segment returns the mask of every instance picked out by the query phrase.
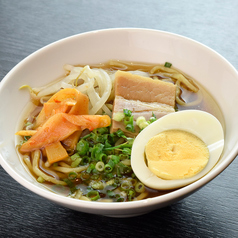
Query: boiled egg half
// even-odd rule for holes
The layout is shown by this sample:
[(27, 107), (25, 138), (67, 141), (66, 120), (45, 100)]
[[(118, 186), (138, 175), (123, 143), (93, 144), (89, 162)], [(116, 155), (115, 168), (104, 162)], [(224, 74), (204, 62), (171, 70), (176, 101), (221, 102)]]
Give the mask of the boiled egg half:
[[(215, 166), (219, 159), (223, 150), (224, 144), (224, 132), (221, 124), (218, 119), (211, 114), (200, 110), (184, 110), (166, 115), (151, 124), (141, 131), (134, 141), (131, 156), (131, 165), (134, 172), (138, 179), (148, 187), (160, 190), (167, 190), (179, 188), (187, 185), (199, 179), (205, 175)], [(192, 137), (185, 138), (188, 141), (186, 146), (173, 145), (173, 139), (170, 145), (162, 140), (169, 135), (173, 137), (174, 132), (178, 132)], [(175, 155), (178, 152), (185, 155), (171, 158), (158, 158), (160, 157), (167, 156), (168, 153), (162, 153), (163, 144), (166, 144), (166, 147), (171, 147)], [(198, 139), (200, 144), (191, 145), (193, 137)], [(202, 152), (201, 157), (196, 158), (194, 157)], [(183, 139), (179, 139), (179, 143), (185, 143)], [(162, 143), (156, 143), (158, 139)], [(201, 145), (205, 145), (202, 147), (197, 147)], [(189, 155), (189, 158), (184, 158)], [(176, 140), (177, 133), (174, 140)], [(177, 159), (180, 161), (173, 161)], [(191, 153), (188, 153), (189, 149)]]

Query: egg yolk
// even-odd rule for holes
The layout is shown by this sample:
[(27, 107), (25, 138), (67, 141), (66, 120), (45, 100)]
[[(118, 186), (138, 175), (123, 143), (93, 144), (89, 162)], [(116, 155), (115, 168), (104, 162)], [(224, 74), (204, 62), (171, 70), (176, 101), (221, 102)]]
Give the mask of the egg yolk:
[(199, 138), (191, 133), (185, 131), (179, 130), (169, 130), (160, 133), (149, 140), (145, 147), (145, 151), (147, 162), (148, 167), (151, 171), (153, 173), (160, 178), (169, 180), (190, 178), (198, 173), (205, 168), (208, 162), (209, 158), (209, 151), (205, 143)]

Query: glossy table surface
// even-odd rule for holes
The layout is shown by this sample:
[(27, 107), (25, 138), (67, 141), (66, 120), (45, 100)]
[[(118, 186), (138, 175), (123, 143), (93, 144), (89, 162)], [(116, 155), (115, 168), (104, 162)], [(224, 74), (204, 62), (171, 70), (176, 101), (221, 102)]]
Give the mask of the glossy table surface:
[[(226, 58), (238, 70), (238, 1), (234, 0), (223, 1), (219, 0), (201, 1), (177, 0), (149, 0), (145, 1), (127, 0), (114, 1), (106, 0), (102, 1), (84, 0), (37, 0), (33, 1), (27, 0), (0, 0), (0, 80), (4, 77), (13, 67), (31, 53), (48, 44), (65, 37), (83, 32), (100, 29), (120, 27), (127, 27), (150, 28), (172, 32), (194, 39), (210, 47)], [(0, 167), (0, 237), (184, 237), (238, 237), (238, 160), (237, 157), (225, 171), (204, 187), (195, 193), (181, 201), (168, 207), (134, 218), (111, 218), (77, 212), (54, 204), (25, 189), (14, 180)]]

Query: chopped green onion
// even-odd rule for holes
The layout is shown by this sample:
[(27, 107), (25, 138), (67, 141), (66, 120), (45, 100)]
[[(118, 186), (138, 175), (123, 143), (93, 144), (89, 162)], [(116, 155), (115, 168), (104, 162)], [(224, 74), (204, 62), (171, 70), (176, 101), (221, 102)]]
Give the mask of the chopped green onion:
[(108, 151), (116, 149), (120, 149), (129, 147), (130, 149), (132, 146), (132, 144), (128, 143), (130, 141), (126, 142), (117, 146), (106, 148), (104, 148), (104, 151)]
[(117, 177), (112, 178), (114, 179), (114, 184), (118, 186), (119, 184), (120, 186), (121, 180), (121, 179)]
[(136, 176), (133, 172), (131, 175), (132, 178), (136, 178)]
[(124, 132), (120, 129), (115, 132), (118, 137), (123, 137), (124, 136)]
[(90, 164), (86, 171), (87, 173), (91, 173), (92, 170), (95, 169), (95, 165), (94, 164)]
[(164, 67), (170, 68), (172, 65), (172, 63), (166, 62), (165, 61)]
[[(72, 168), (84, 165), (88, 165), (87, 169), (78, 174), (74, 172), (68, 173), (68, 177), (64, 180), (70, 189), (72, 194), (79, 189), (84, 189), (86, 185), (87, 191), (83, 193), (94, 201), (99, 200), (102, 192), (104, 198), (112, 198), (113, 201), (121, 201), (132, 200), (135, 196), (133, 192), (138, 181), (138, 179), (133, 177), (133, 172), (130, 165), (130, 161), (131, 151), (134, 140), (135, 139), (126, 137), (122, 130), (117, 130), (116, 132), (110, 133), (110, 127), (102, 128), (95, 129), (78, 141), (75, 152), (71, 154), (71, 164)], [(130, 110), (125, 110), (124, 119), (129, 129), (134, 130), (134, 119)]]
[(156, 117), (151, 117), (149, 121), (149, 123), (152, 123), (157, 120)]
[(114, 167), (109, 164), (106, 164), (104, 167), (104, 171), (108, 173), (112, 172), (112, 171)]
[(77, 143), (76, 150), (78, 151), (79, 155), (85, 155), (88, 151), (89, 147), (89, 143), (86, 141), (82, 139)]
[(97, 163), (95, 167), (99, 172), (103, 171), (104, 169), (104, 163), (101, 161), (97, 162)]
[(95, 174), (98, 172), (95, 168), (93, 171), (93, 175), (91, 175), (91, 180), (97, 180), (99, 178), (99, 174)]
[(71, 172), (68, 174), (68, 178), (71, 180), (73, 180), (77, 178), (77, 173), (75, 172)]
[(112, 179), (110, 180), (105, 183), (109, 186), (111, 186), (115, 183), (115, 179)]
[(139, 193), (141, 193), (145, 191), (145, 187), (143, 183), (139, 182), (135, 185), (135, 191)]
[(117, 196), (116, 195), (114, 191), (109, 190), (108, 189), (107, 194), (109, 197), (109, 198), (113, 198)]
[(132, 116), (132, 112), (128, 109), (123, 109), (123, 112), (126, 117), (131, 117)]
[(154, 112), (152, 112), (152, 117), (156, 118), (156, 114), (155, 116)]
[(127, 174), (131, 172), (131, 167), (127, 166), (120, 162), (118, 165), (119, 166), (118, 169), (118, 174), (122, 175)]
[(95, 201), (99, 199), (100, 197), (99, 192), (94, 190), (91, 191), (90, 190), (87, 194), (87, 197), (93, 201)]
[(129, 146), (130, 144), (132, 148), (133, 141), (134, 143), (134, 138), (127, 138), (127, 142)]
[(108, 128), (106, 127), (100, 127), (102, 128), (98, 128), (96, 129), (98, 133), (102, 135), (103, 134), (108, 133)]
[(115, 164), (119, 162), (119, 160), (118, 162), (119, 158), (120, 157), (114, 156), (113, 155), (111, 159), (109, 159), (108, 164), (110, 164), (114, 169)]
[(141, 116), (137, 118), (136, 123), (139, 127), (141, 129), (143, 129), (149, 125), (149, 124), (146, 120), (144, 116)]
[(124, 120), (124, 124), (127, 126), (125, 127), (128, 131), (135, 132), (134, 126), (133, 123), (133, 116), (129, 116), (131, 117), (125, 117)]
[(125, 199), (122, 197), (120, 197), (115, 201), (120, 202), (124, 202)]
[(123, 120), (125, 118), (125, 114), (122, 112), (116, 112), (113, 116), (113, 120), (118, 121), (118, 122)]
[(125, 128), (129, 131), (134, 132), (135, 132), (134, 125), (132, 124), (127, 124)]
[(142, 129), (146, 128), (149, 124), (146, 120), (145, 122), (143, 122), (139, 125), (140, 129)]
[(143, 129), (145, 128), (150, 124), (155, 121), (156, 121), (156, 117), (154, 113), (152, 113), (152, 116), (149, 121), (146, 121), (145, 117), (143, 116), (139, 116), (136, 121), (136, 124), (140, 127), (138, 128)]
[(135, 186), (137, 184), (137, 180), (132, 178), (128, 179), (132, 185), (133, 186)]
[(75, 168), (76, 167), (79, 165), (82, 159), (83, 158), (78, 157), (80, 158), (75, 159), (71, 164), (71, 167)]
[(80, 155), (77, 153), (74, 154), (70, 157), (72, 161), (74, 161), (78, 158), (80, 158)]
[(112, 174), (114, 173), (105, 173), (104, 175), (104, 179), (108, 181), (108, 180), (112, 179), (114, 175)]
[(90, 133), (86, 135), (81, 138), (81, 140), (85, 140), (91, 137), (91, 133)]
[(104, 185), (102, 181), (95, 181), (91, 183), (90, 182), (90, 186), (94, 189), (96, 190), (100, 190), (104, 189)]
[(127, 155), (131, 155), (131, 149), (129, 148), (123, 148), (122, 151), (123, 154)]
[(129, 190), (128, 193), (128, 200), (130, 201), (134, 198), (136, 193), (135, 192), (134, 190)]
[(120, 161), (121, 160), (129, 159), (129, 154), (119, 154)]
[(107, 157), (107, 155), (103, 153), (98, 154), (96, 156), (96, 160), (103, 161), (105, 161)]
[(86, 156), (85, 155), (82, 159), (81, 163), (82, 165), (86, 165), (86, 164), (90, 163), (91, 160), (90, 157)]
[(120, 177), (121, 179), (122, 175), (120, 167), (117, 166), (116, 169), (116, 175), (119, 179)]
[(129, 190), (132, 186), (132, 184), (130, 183), (131, 182), (126, 180), (121, 183), (121, 188), (124, 192), (125, 191)]
[(37, 180), (40, 184), (41, 183), (45, 182), (44, 178), (40, 176), (39, 176)]
[(123, 109), (124, 117), (125, 115), (124, 119), (124, 123), (126, 127), (127, 130), (132, 132), (136, 132), (135, 131), (133, 123), (133, 117), (132, 112), (128, 109)]
[(98, 160), (100, 160), (100, 154), (102, 153), (104, 146), (103, 144), (99, 143), (95, 145), (94, 146), (91, 153), (93, 159), (94, 158)]
[(114, 164), (114, 165), (119, 163), (120, 161), (120, 157), (116, 155), (109, 155), (111, 156), (107, 156), (110, 158), (109, 163), (110, 161), (111, 160)]
[(62, 180), (69, 186), (71, 193), (73, 193), (77, 190), (73, 182), (70, 180), (66, 178)]
[(85, 180), (89, 180), (90, 178), (90, 174), (85, 172), (83, 172), (80, 174), (80, 178), (84, 181)]
[(146, 122), (146, 120), (144, 116), (139, 116), (136, 120), (136, 124), (139, 126), (141, 123)]
[(108, 140), (106, 140), (105, 143), (104, 147), (107, 148), (111, 147), (112, 146)]

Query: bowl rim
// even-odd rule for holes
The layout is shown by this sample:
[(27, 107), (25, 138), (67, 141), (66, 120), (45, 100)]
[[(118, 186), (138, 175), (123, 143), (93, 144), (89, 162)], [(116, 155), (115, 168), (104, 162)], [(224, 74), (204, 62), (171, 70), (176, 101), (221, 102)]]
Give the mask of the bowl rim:
[[(1, 153), (0, 156), (0, 163), (7, 173), (19, 183), (26, 188), (42, 197), (46, 198), (60, 204), (68, 205), (73, 206), (80, 208), (81, 207), (90, 211), (95, 209), (103, 211), (123, 210), (134, 209), (140, 207), (154, 206), (154, 205), (167, 202), (185, 196), (194, 192), (206, 184), (220, 174), (224, 169), (228, 167), (230, 163), (234, 160), (238, 153), (238, 140), (235, 146), (228, 154), (223, 162), (211, 170), (210, 172), (200, 179), (186, 186), (179, 189), (160, 196), (145, 199), (145, 200), (127, 202), (123, 203), (109, 203), (97, 202), (78, 200), (67, 197), (62, 196), (37, 186), (33, 184), (20, 175), (14, 171), (8, 163), (6, 163)], [(16, 72), (19, 68), (33, 57), (39, 53), (37, 52), (45, 51), (52, 47), (70, 40), (76, 38), (78, 38), (95, 34), (101, 34), (105, 32), (109, 32), (114, 33), (124, 31), (136, 32), (140, 31), (147, 32), (153, 32), (157, 34), (166, 35), (172, 36), (178, 38), (195, 43), (205, 48), (214, 54), (226, 63), (230, 68), (236, 74), (238, 79), (238, 73), (234, 66), (221, 55), (209, 47), (197, 41), (187, 37), (174, 33), (154, 29), (144, 28), (110, 28), (90, 31), (77, 34), (63, 38), (59, 40), (53, 42), (35, 51), (28, 56), (23, 59), (8, 72), (2, 80), (0, 84), (0, 93), (6, 81), (10, 78), (12, 74)]]

